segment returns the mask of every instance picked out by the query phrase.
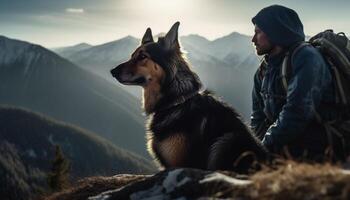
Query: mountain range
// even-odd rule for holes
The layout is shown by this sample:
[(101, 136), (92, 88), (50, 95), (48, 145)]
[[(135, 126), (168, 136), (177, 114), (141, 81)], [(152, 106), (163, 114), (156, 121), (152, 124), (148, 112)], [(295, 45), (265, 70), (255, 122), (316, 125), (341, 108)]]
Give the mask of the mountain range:
[(80, 43), (80, 44), (72, 46), (73, 47), (68, 47), (54, 48), (53, 50), (58, 53), (62, 56), (65, 57), (75, 53), (79, 51), (81, 51), (89, 48), (93, 46), (92, 45), (85, 43)]
[(137, 99), (119, 87), (63, 58), (51, 51), (41, 46), (22, 41), (11, 39), (0, 35), (0, 103), (23, 107), (52, 117), (56, 119), (71, 123), (94, 132), (107, 139), (119, 146), (147, 157), (144, 133), (144, 118)]
[[(253, 76), (259, 64), (259, 59), (256, 55), (250, 38), (252, 37), (235, 32), (212, 41), (211, 41), (199, 35), (194, 34), (180, 37), (179, 39), (185, 55), (196, 73), (198, 73), (205, 87), (206, 88), (213, 91), (231, 104), (248, 120), (251, 110), (251, 93), (253, 82)], [(111, 69), (122, 62), (127, 60), (140, 43), (139, 39), (132, 36), (128, 36), (120, 39), (80, 50), (81, 44), (60, 49), (57, 53), (79, 66), (112, 82), (137, 97), (141, 98), (140, 88), (127, 86), (122, 86), (115, 81), (109, 73)], [(73, 48), (75, 53), (68, 54)]]

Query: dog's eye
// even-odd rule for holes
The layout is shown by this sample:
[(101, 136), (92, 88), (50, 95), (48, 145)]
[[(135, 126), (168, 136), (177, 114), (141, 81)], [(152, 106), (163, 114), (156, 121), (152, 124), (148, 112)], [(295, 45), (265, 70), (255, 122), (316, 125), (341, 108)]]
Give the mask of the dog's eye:
[(143, 60), (144, 59), (148, 57), (144, 54), (139, 54), (137, 59), (139, 60)]

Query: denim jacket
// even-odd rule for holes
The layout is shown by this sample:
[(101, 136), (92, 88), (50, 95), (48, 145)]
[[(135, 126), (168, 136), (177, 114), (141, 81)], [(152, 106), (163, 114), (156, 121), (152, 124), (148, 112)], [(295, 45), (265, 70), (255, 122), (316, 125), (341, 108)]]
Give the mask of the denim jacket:
[(264, 120), (268, 119), (271, 123), (263, 138), (263, 144), (271, 150), (271, 147), (279, 149), (284, 146), (294, 142), (309, 133), (305, 132), (306, 127), (313, 121), (315, 121), (315, 111), (319, 112), (322, 118), (331, 118), (333, 114), (330, 114), (331, 110), (324, 109), (325, 105), (335, 104), (333, 84), (330, 66), (326, 63), (321, 54), (314, 47), (306, 46), (297, 51), (291, 60), (291, 75), (289, 78), (287, 91), (282, 87), (281, 72), (282, 63), (285, 56), (285, 51), (280, 54), (266, 59), (267, 65), (265, 72), (263, 72), (263, 78), (259, 77), (262, 72), (258, 70), (254, 77), (253, 100), (253, 111), (251, 117), (251, 125), (254, 131), (259, 127)]

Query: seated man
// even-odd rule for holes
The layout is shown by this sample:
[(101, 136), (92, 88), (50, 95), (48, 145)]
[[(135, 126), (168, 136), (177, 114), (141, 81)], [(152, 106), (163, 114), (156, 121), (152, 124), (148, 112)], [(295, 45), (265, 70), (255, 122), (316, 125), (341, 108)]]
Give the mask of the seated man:
[(288, 152), (294, 158), (305, 158), (320, 161), (324, 160), (327, 154), (337, 160), (345, 160), (344, 150), (341, 138), (328, 134), (323, 125), (318, 119), (326, 120), (331, 120), (335, 118), (337, 114), (334, 108), (335, 103), (335, 99), (332, 76), (330, 67), (325, 61), (323, 57), (318, 50), (310, 45), (304, 45), (298, 49), (292, 57), (291, 62), (291, 75), (288, 79), (287, 91), (283, 86), (281, 76), (281, 66), (287, 52), (293, 52), (304, 41), (305, 37), (303, 30), (303, 25), (295, 11), (285, 7), (277, 5), (273, 5), (263, 9), (251, 20), (255, 26), (255, 32), (252, 41), (256, 47), (256, 51), (258, 55), (263, 55), (265, 59), (255, 74), (253, 94), (253, 111), (251, 117), (251, 125), (256, 134), (262, 141), (265, 146), (273, 153), (284, 153)]

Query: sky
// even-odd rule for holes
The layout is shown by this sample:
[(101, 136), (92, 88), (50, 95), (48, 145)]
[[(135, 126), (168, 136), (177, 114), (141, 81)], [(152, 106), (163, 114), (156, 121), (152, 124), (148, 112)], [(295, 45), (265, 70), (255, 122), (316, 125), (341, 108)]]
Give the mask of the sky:
[(350, 0), (344, 0), (268, 0), (0, 0), (0, 34), (11, 38), (23, 40), (42, 45), (49, 48), (67, 46), (84, 42), (94, 45), (116, 40), (129, 35), (140, 38), (144, 33), (147, 27), (151, 27), (153, 33), (167, 32), (173, 23), (180, 21), (179, 35), (197, 34), (212, 40), (229, 34), (235, 31), (247, 35), (253, 35), (254, 28), (251, 22), (251, 18), (264, 7), (275, 4), (283, 5), (294, 9), (299, 15), (304, 25), (306, 35), (313, 35), (323, 30), (331, 28), (338, 32), (342, 31), (350, 36)]

